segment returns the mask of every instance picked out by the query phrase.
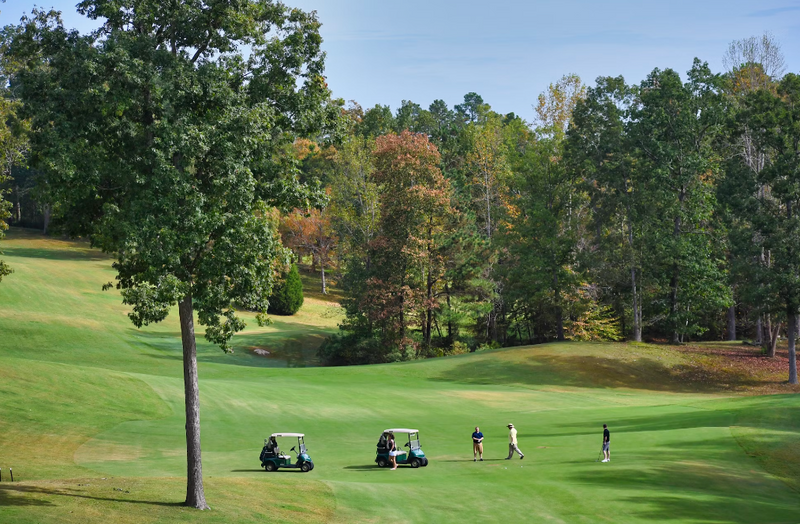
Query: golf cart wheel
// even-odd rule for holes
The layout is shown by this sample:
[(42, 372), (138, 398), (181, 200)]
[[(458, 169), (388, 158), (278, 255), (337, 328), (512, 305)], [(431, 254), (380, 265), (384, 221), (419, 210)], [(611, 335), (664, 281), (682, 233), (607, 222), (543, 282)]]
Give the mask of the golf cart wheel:
[(410, 462), (410, 464), (412, 468), (416, 468), (420, 467), (421, 463), (421, 461), (420, 460), (416, 458), (412, 458)]
[(312, 465), (308, 462), (303, 462), (300, 467), (301, 471), (303, 472), (307, 472), (311, 470), (312, 469)]
[(272, 472), (277, 470), (278, 469), (276, 465), (272, 462), (267, 462), (264, 466), (265, 470), (268, 472)]
[(426, 467), (427, 466), (429, 462), (427, 458), (423, 458), (422, 461), (423, 459), (422, 467)]
[(388, 465), (388, 461), (387, 459), (383, 457), (379, 457), (377, 460), (377, 463), (378, 467), (383, 468), (387, 466)]

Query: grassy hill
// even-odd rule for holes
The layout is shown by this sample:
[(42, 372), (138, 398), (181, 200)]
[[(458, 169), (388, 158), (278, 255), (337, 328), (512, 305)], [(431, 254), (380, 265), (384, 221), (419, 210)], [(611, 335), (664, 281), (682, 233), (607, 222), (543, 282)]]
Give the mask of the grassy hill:
[[(16, 272), (0, 285), (0, 522), (348, 522), (656, 522), (717, 523), (796, 522), (800, 519), (800, 398), (774, 374), (752, 372), (727, 356), (704, 350), (643, 345), (568, 343), (508, 349), (412, 363), (344, 368), (315, 368), (315, 348), (342, 315), (336, 304), (312, 293), (296, 317), (276, 317), (266, 329), (253, 325), (237, 338), (233, 356), (201, 341), (199, 351), (203, 455), (209, 513), (182, 508), (185, 463), (180, 342), (176, 314), (160, 325), (137, 330), (128, 321), (118, 293), (101, 291), (102, 283), (114, 280), (109, 259), (83, 244), (43, 238), (34, 233), (14, 229), (1, 246)], [(389, 471), (374, 467), (374, 446), (382, 429), (403, 426), (418, 427), (430, 467)], [(275, 431), (303, 431), (317, 468), (306, 475), (295, 471), (264, 473), (257, 457), (264, 437)], [(508, 422), (516, 424), (525, 460), (505, 461)], [(479, 424), (486, 436), (486, 462), (473, 463), (469, 434)], [(603, 422), (612, 430), (612, 463), (596, 463)], [(19, 482), (7, 482), (9, 465)]]

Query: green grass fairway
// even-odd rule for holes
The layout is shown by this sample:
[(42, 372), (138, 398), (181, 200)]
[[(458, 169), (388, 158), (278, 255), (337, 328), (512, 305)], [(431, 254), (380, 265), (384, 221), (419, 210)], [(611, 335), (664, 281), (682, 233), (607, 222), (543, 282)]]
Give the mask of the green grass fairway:
[[(189, 522), (378, 522), (729, 523), (800, 523), (800, 398), (788, 387), (783, 395), (753, 396), (723, 381), (691, 381), (693, 356), (660, 346), (568, 343), (508, 349), (412, 363), (344, 368), (315, 368), (314, 347), (334, 328), (342, 312), (320, 295), (309, 298), (299, 314), (264, 328), (251, 327), (236, 339), (235, 354), (227, 355), (201, 340), (199, 350), (203, 459), (209, 512), (183, 509), (185, 465), (181, 357), (176, 314), (159, 326), (135, 330), (116, 291), (101, 292), (101, 284), (113, 280), (109, 259), (83, 244), (42, 238), (33, 232), (13, 230), (0, 246), (15, 272), (0, 285), (0, 523)], [(428, 468), (384, 470), (373, 465), (375, 445), (382, 428), (419, 427)], [(316, 470), (264, 473), (257, 460), (264, 437), (275, 431), (304, 431)], [(525, 458), (506, 461), (508, 422), (516, 424)], [(470, 433), (479, 424), (486, 436), (485, 463), (472, 462)], [(612, 430), (612, 463), (597, 463), (603, 422)], [(9, 465), (19, 482), (7, 482)], [(252, 352), (255, 347), (271, 352), (265, 357)]]

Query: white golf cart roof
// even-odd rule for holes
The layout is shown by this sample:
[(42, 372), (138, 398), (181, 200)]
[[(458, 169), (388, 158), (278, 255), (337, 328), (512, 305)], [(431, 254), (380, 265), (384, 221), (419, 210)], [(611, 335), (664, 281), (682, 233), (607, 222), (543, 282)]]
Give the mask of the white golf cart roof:
[(273, 437), (304, 437), (304, 433), (274, 433), (270, 436)]
[(420, 431), (416, 429), (399, 428), (395, 428), (393, 429), (388, 429), (384, 430), (384, 433), (417, 433)]

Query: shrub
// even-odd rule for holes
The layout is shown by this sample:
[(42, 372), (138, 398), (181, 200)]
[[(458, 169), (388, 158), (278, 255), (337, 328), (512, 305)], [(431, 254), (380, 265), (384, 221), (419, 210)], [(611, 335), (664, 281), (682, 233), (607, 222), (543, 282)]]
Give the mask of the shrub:
[(363, 338), (351, 333), (333, 334), (326, 339), (318, 350), (318, 355), (325, 365), (335, 366), (369, 364), (385, 362), (385, 350), (377, 337), (367, 337)]
[(275, 286), (269, 300), (269, 312), (278, 315), (294, 315), (304, 303), (302, 282), (297, 267), (293, 264), (289, 272), (279, 284)]

